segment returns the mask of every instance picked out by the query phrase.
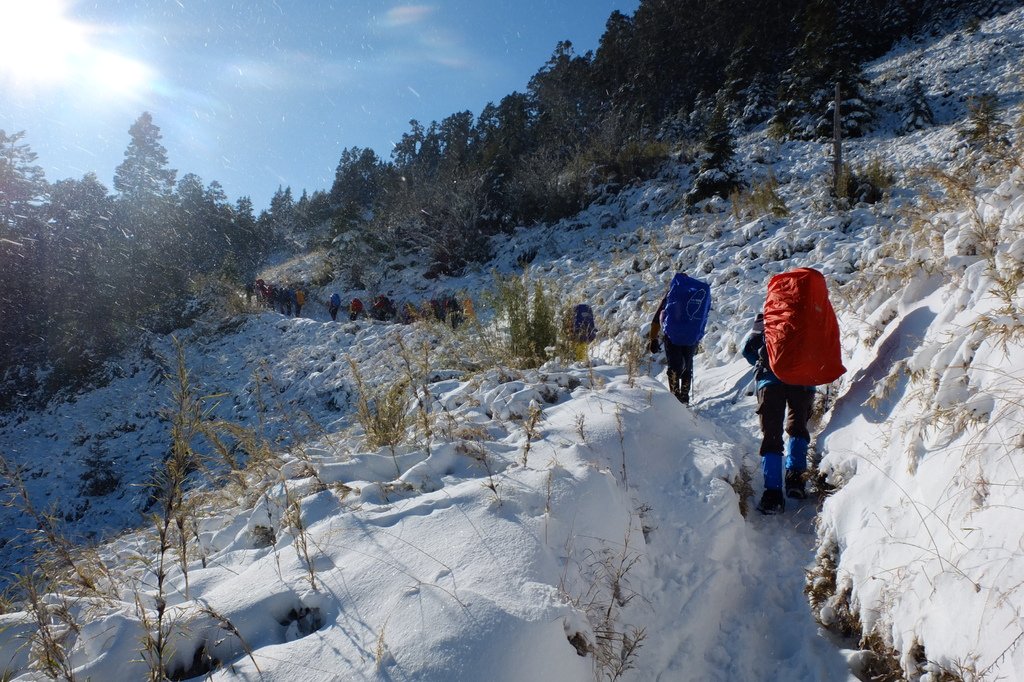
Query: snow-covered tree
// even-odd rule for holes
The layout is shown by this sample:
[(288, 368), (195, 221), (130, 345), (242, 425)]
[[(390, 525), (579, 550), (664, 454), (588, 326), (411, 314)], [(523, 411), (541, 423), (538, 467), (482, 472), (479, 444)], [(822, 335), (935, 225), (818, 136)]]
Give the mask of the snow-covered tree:
[(934, 124), (934, 114), (928, 102), (926, 93), (920, 78), (915, 78), (911, 83), (907, 92), (902, 129), (904, 133), (929, 127)]
[[(864, 133), (871, 120), (873, 103), (864, 90), (865, 82), (861, 74), (860, 62), (879, 38), (873, 36), (867, 41), (857, 33), (867, 14), (863, 7), (857, 10), (835, 0), (815, 0), (807, 5), (802, 14), (802, 41), (796, 48), (791, 65), (783, 76), (784, 92), (783, 101), (788, 103), (787, 117), (791, 118), (790, 133), (803, 138), (827, 138), (833, 134), (834, 121), (835, 85), (840, 87), (840, 107), (843, 137), (858, 137)], [(776, 119), (783, 115), (777, 112)]]
[(700, 162), (692, 188), (686, 197), (687, 203), (691, 205), (715, 195), (725, 198), (738, 185), (737, 174), (733, 161), (735, 154), (735, 141), (725, 107), (721, 101), (716, 107), (707, 127), (703, 141)]
[(47, 186), (43, 169), (36, 164), (37, 156), (24, 140), (25, 131), (9, 134), (0, 129), (0, 229), (12, 231), (25, 222), (40, 200), (46, 196)]
[(24, 130), (10, 135), (0, 129), (0, 293), (0, 302), (3, 308), (3, 331), (0, 335), (0, 367), (13, 365), (13, 358), (34, 355), (26, 346), (39, 347), (36, 342), (41, 313), (39, 304), (44, 294), (38, 283), (43, 279), (48, 246), (50, 242), (46, 226), (40, 213), (40, 203), (47, 196), (48, 188), (42, 169), (36, 164), (37, 156), (24, 140)]

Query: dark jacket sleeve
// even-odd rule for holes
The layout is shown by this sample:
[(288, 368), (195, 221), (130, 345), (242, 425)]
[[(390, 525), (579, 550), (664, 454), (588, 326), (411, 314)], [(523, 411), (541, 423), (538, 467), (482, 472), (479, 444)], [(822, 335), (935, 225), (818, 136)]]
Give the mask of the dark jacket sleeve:
[(759, 358), (761, 349), (764, 344), (764, 338), (762, 333), (751, 331), (746, 337), (743, 344), (742, 355), (750, 365), (756, 365)]
[(663, 297), (656, 311), (652, 320), (649, 335), (649, 341), (658, 341), (661, 333), (661, 315), (666, 304), (667, 296)]

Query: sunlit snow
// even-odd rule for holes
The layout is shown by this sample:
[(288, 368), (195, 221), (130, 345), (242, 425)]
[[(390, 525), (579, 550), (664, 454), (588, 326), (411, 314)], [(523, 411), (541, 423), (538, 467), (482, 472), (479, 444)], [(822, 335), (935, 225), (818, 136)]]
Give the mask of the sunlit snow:
[[(591, 302), (601, 331), (586, 363), (553, 362), (536, 370), (467, 366), (455, 340), (441, 329), (366, 321), (331, 323), (324, 308), (332, 288), (313, 289), (302, 319), (267, 311), (228, 321), (208, 319), (179, 335), (200, 393), (217, 396), (210, 415), (259, 426), (280, 459), (245, 483), (202, 495), (187, 574), (175, 563), (165, 592), (176, 645), (168, 671), (175, 679), (320, 680), (591, 680), (611, 672), (595, 651), (620, 652), (636, 644), (624, 680), (863, 680), (871, 660), (855, 639), (824, 631), (850, 611), (894, 649), (906, 675), (935, 682), (943, 670), (988, 679), (1019, 679), (1024, 673), (1022, 482), (1018, 463), (1024, 419), (1022, 339), (990, 331), (1022, 325), (994, 294), (994, 280), (1018, 272), (1024, 247), (1024, 171), (1018, 170), (932, 217), (936, 239), (896, 257), (891, 247), (908, 238), (913, 191), (896, 189), (890, 201), (836, 213), (826, 198), (830, 160), (819, 143), (773, 142), (757, 130), (736, 145), (751, 178), (777, 177), (790, 217), (738, 217), (720, 200), (690, 215), (678, 209), (694, 168), (677, 165), (556, 225), (523, 228), (499, 246), (494, 261), (457, 279), (426, 282), (414, 267), (392, 272), (386, 287), (417, 301), (449, 291), (481, 296), (493, 275), (532, 259), (531, 275), (555, 283), (563, 298)], [(19, 465), (35, 505), (53, 510), (77, 536), (107, 537), (144, 521), (149, 471), (168, 451), (165, 373), (174, 371), (171, 339), (154, 336), (111, 367), (109, 384), (38, 413), (11, 412), (0, 423), (0, 453)], [(744, 394), (750, 369), (737, 352), (773, 274), (800, 266), (816, 267), (829, 279), (844, 338), (845, 377), (830, 388), (815, 444), (821, 474), (838, 489), (823, 503), (791, 501), (781, 516), (742, 515), (735, 485), (746, 471), (759, 495), (758, 425), (753, 398)], [(1017, 117), (1024, 9), (989, 21), (975, 34), (907, 42), (866, 69), (882, 98), (891, 103), (918, 76), (934, 101), (936, 126), (900, 137), (894, 131), (898, 110), (873, 134), (847, 146), (855, 164), (880, 155), (900, 173), (933, 162), (948, 166), (966, 158), (957, 130), (966, 107), (946, 89), (997, 91)], [(64, 633), (76, 680), (144, 679), (142, 608), (151, 617), (158, 600), (152, 531), (123, 533), (97, 550), (115, 577), (101, 580), (106, 596), (69, 599), (77, 631)], [(710, 282), (714, 302), (689, 408), (669, 394), (660, 362), (628, 366), (625, 348), (644, 328), (676, 269)], [(367, 449), (353, 414), (356, 393), (350, 358), (373, 387), (405, 377), (400, 345), (428, 356), (424, 393), (409, 405), (412, 421), (426, 409), (433, 427), (395, 448)], [(26, 639), (38, 626), (24, 611), (0, 615), (0, 676), (35, 680)], [(25, 557), (24, 515), (1, 510), (4, 571)], [(105, 494), (87, 495), (83, 473), (105, 461), (118, 481)], [(315, 260), (296, 259), (264, 273), (285, 282), (309, 278)], [(996, 232), (994, 257), (979, 255), (976, 215)], [(832, 595), (808, 603), (806, 582)]]

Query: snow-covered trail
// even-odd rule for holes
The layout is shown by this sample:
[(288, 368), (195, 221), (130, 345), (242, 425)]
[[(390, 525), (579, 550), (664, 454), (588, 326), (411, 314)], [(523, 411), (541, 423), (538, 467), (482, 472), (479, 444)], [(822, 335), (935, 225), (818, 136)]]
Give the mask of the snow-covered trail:
[[(759, 438), (753, 398), (741, 394), (734, 405), (733, 398), (750, 377), (742, 362), (705, 371), (698, 366), (693, 406), (670, 405), (665, 408), (678, 417), (679, 442), (667, 448), (683, 459), (692, 459), (693, 466), (678, 466), (671, 458), (637, 458), (630, 485), (651, 509), (647, 521), (652, 527), (647, 548), (648, 574), (641, 590), (648, 601), (647, 640), (630, 680), (852, 680), (846, 661), (835, 645), (821, 635), (803, 593), (805, 571), (814, 559), (814, 502), (790, 503), (784, 515), (763, 518), (753, 508), (761, 491), (757, 450)], [(739, 515), (736, 495), (723, 479), (734, 475), (741, 466), (749, 470), (755, 491), (746, 520)], [(702, 481), (692, 474), (694, 468), (707, 475)], [(657, 399), (675, 401), (667, 392)], [(696, 527), (692, 520), (704, 518), (705, 522)]]

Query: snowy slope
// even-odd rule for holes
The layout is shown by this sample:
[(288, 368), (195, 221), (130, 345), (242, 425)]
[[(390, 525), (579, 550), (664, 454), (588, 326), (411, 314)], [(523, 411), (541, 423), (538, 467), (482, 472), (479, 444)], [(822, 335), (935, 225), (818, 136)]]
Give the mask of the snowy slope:
[[(984, 23), (979, 32), (906, 43), (866, 69), (896, 122), (907, 82), (923, 78), (938, 125), (903, 137), (890, 126), (848, 146), (855, 165), (880, 156), (898, 173), (891, 201), (837, 213), (827, 199), (828, 158), (825, 144), (770, 141), (753, 132), (738, 144), (752, 182), (774, 174), (791, 215), (784, 218), (732, 214), (724, 201), (688, 215), (680, 208), (690, 169), (680, 165), (558, 224), (521, 230), (499, 247), (495, 261), (464, 277), (427, 283), (411, 268), (390, 275), (387, 287), (418, 299), (449, 290), (479, 294), (492, 285), (490, 271), (512, 272), (523, 259), (565, 299), (592, 302), (602, 331), (587, 363), (520, 371), (491, 365), (479, 342), (435, 327), (331, 322), (318, 304), (298, 321), (267, 312), (222, 323), (208, 321), (181, 335), (189, 368), (216, 417), (255, 426), (277, 454), (225, 489), (198, 494), (196, 522), (184, 572), (172, 552), (169, 584), (159, 589), (153, 531), (123, 534), (98, 550), (110, 573), (95, 593), (50, 597), (50, 627), (77, 679), (144, 679), (147, 669), (140, 642), (164, 599), (176, 641), (166, 667), (172, 678), (308, 680), (587, 680), (622, 672), (626, 680), (838, 680), (867, 675), (878, 654), (854, 651), (866, 635), (912, 679), (1013, 679), (1023, 676), (1021, 517), (1024, 500), (1016, 458), (1024, 444), (1021, 278), (1024, 256), (1024, 172), (976, 183), (949, 202), (919, 208), (908, 171), (935, 162), (948, 171), (970, 159), (960, 136), (968, 94), (991, 90), (1019, 114), (1022, 10)], [(52, 504), (74, 534), (102, 536), (142, 523), (149, 495), (140, 485), (168, 453), (166, 373), (174, 372), (174, 344), (158, 337), (138, 357), (122, 361), (107, 386), (37, 414), (9, 413), (0, 426), (0, 453), (22, 467), (25, 484), (39, 508)], [(740, 484), (746, 472), (759, 495), (757, 422), (738, 349), (771, 275), (799, 265), (819, 268), (829, 277), (842, 328), (848, 373), (835, 387), (815, 445), (827, 483), (837, 487), (819, 514), (813, 502), (793, 504), (782, 517), (741, 516)], [(666, 392), (661, 364), (630, 366), (630, 355), (675, 269), (711, 282), (715, 302), (689, 409)], [(417, 422), (423, 411), (410, 399), (409, 438), (397, 448), (368, 449), (353, 414), (356, 389), (350, 358), (371, 387), (411, 377), (429, 414), (429, 433)], [(26, 638), (38, 630), (29, 613), (13, 609), (0, 622), (1, 670), (15, 679), (43, 679)], [(24, 514), (3, 508), (5, 571), (23, 557)], [(422, 370), (403, 366), (401, 344), (415, 357), (424, 341), (431, 350)], [(817, 623), (851, 627), (851, 636), (828, 634)], [(811, 569), (812, 605), (802, 592)]]

